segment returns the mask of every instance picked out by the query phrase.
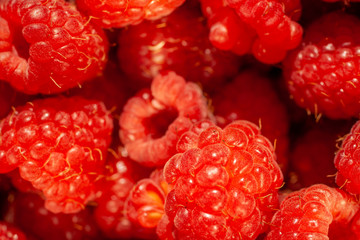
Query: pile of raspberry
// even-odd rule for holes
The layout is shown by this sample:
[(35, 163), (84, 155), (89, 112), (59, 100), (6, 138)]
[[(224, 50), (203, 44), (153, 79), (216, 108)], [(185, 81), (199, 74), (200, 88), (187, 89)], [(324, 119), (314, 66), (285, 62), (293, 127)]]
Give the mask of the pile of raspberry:
[(172, 240), (360, 240), (360, 0), (53, 0), (0, 0), (0, 240), (120, 240), (125, 239)]

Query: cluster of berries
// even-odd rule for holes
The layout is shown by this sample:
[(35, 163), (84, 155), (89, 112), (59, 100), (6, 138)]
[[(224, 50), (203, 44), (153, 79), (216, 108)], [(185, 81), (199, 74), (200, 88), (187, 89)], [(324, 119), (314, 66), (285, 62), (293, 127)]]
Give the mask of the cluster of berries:
[(0, 0), (0, 240), (56, 240), (137, 239), (184, 240), (188, 239), (211, 240), (293, 240), (360, 239), (360, 17), (360, 1), (356, 0), (257, 0)]

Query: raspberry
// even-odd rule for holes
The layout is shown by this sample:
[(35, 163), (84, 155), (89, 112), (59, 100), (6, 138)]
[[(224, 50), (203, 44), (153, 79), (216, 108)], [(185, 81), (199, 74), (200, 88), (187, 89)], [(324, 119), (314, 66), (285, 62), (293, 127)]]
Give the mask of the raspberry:
[(120, 128), (119, 135), (127, 150), (130, 158), (146, 166), (163, 166), (168, 159), (176, 152), (176, 144), (181, 135), (191, 127), (193, 122), (203, 119), (211, 117), (206, 100), (201, 90), (195, 83), (187, 82), (181, 77), (172, 72), (166, 72), (155, 77), (152, 83), (151, 88), (141, 91), (135, 96), (129, 99), (124, 108), (119, 120)]
[(169, 192), (165, 204), (166, 215), (158, 226), (157, 232), (161, 239), (171, 239), (171, 234), (176, 239), (256, 239), (259, 234), (266, 231), (268, 226), (264, 222), (269, 222), (278, 203), (277, 193), (283, 182), (282, 174), (278, 165), (272, 144), (260, 133), (260, 129), (251, 122), (237, 120), (222, 129), (209, 122), (200, 122), (191, 130), (183, 134), (177, 146), (180, 153), (173, 156), (166, 164), (164, 168), (164, 175), (167, 182), (175, 187)]
[(292, 52), (288, 59), (284, 61), (284, 74), (291, 95), (298, 105), (314, 113), (317, 117), (322, 115), (322, 114), (334, 119), (356, 117), (360, 116), (360, 101), (359, 70), (357, 53), (360, 49), (358, 33), (360, 21), (357, 17), (341, 12), (333, 12), (322, 17), (317, 21), (312, 23), (307, 30), (303, 41), (300, 47), (296, 51)]
[(27, 240), (27, 238), (25, 234), (19, 229), (11, 224), (3, 221), (0, 221), (0, 239), (3, 240)]
[(0, 29), (1, 33), (0, 42), (0, 78), (7, 81), (18, 90), (30, 94), (41, 93), (48, 94), (61, 92), (78, 85), (100, 73), (107, 59), (108, 44), (104, 33), (99, 29), (88, 23), (86, 19), (71, 5), (61, 0), (3, 0), (0, 5)]
[(209, 18), (210, 34), (210, 38), (213, 44), (221, 49), (230, 50), (241, 55), (250, 52), (260, 61), (266, 63), (276, 63), (281, 61), (285, 56), (287, 50), (295, 48), (300, 43), (302, 35), (302, 27), (292, 19), (298, 19), (301, 11), (301, 5), (299, 0), (294, 1), (282, 0), (231, 0), (223, 1), (222, 5), (219, 1), (208, 1), (202, 0), (204, 14)]
[(360, 131), (359, 127), (360, 125), (360, 121), (357, 121), (352, 127), (350, 133), (344, 136), (340, 148), (336, 154), (334, 161), (335, 166), (338, 171), (336, 177), (336, 183), (340, 186), (345, 188), (349, 192), (353, 194), (360, 194), (359, 168), (360, 160), (359, 155), (358, 157), (359, 151), (359, 147), (358, 147), (360, 139), (359, 136)]
[(156, 234), (155, 230), (160, 220), (164, 214), (164, 205), (166, 197), (171, 188), (166, 182), (164, 178), (162, 169), (155, 169), (149, 178), (143, 179), (137, 182), (130, 192), (127, 198), (125, 203), (124, 210), (127, 216), (132, 223), (144, 232), (148, 232), (149, 236), (152, 236), (151, 240), (152, 239), (156, 238)]
[(97, 197), (95, 200), (97, 205), (94, 213), (94, 217), (99, 227), (106, 237), (113, 239), (131, 239), (131, 238), (143, 236), (144, 232), (138, 230), (127, 217), (124, 211), (124, 206), (127, 196), (134, 185), (139, 179), (147, 177), (150, 172), (143, 168), (127, 157), (123, 156), (123, 149), (119, 148), (116, 150), (110, 150), (110, 154), (107, 160), (106, 167), (107, 171), (104, 173), (104, 177), (97, 181), (96, 184)]
[(118, 44), (118, 57), (121, 68), (131, 80), (134, 86), (148, 86), (156, 75), (163, 70), (167, 70), (174, 71), (189, 81), (200, 83), (207, 92), (212, 91), (228, 79), (235, 76), (241, 63), (241, 59), (231, 53), (219, 50), (212, 46), (208, 38), (208, 31), (206, 27), (206, 23), (200, 12), (197, 8), (185, 5), (167, 17), (161, 19), (156, 21), (146, 21), (136, 26), (132, 26), (120, 32)]
[(276, 143), (276, 150), (278, 163), (284, 172), (287, 168), (288, 150), (288, 146), (289, 120), (287, 114), (285, 105), (281, 101), (278, 96), (268, 77), (263, 76), (254, 70), (247, 70), (238, 75), (234, 80), (226, 85), (214, 94), (212, 98), (214, 107), (214, 112), (220, 125), (223, 126), (235, 120), (247, 120), (256, 123), (261, 123), (261, 133), (265, 136), (272, 142)]
[(31, 97), (29, 96), (16, 91), (7, 83), (3, 81), (0, 81), (0, 119), (1, 119), (7, 116), (10, 111), (12, 106), (22, 105), (31, 100)]
[(107, 149), (110, 143), (113, 124), (110, 114), (101, 102), (88, 100), (78, 97), (69, 98), (56, 97), (36, 100), (16, 109), (0, 122), (0, 155), (1, 163), (0, 172), (5, 173), (19, 167), (21, 177), (43, 192), (46, 198), (46, 208), (54, 212), (63, 212), (67, 213), (79, 211), (90, 198), (93, 180), (102, 172)]
[(105, 28), (118, 28), (133, 24), (131, 25), (138, 24), (144, 20), (156, 20), (169, 14), (182, 4), (183, 4), (185, 0), (141, 0), (143, 1), (132, 0), (76, 0), (76, 3), (79, 9), (87, 15), (93, 18), (93, 21)]
[(49, 239), (51, 235), (51, 239), (58, 240), (70, 239), (73, 240), (84, 240), (82, 239), (91, 240), (100, 239), (99, 231), (95, 222), (91, 214), (91, 209), (87, 208), (77, 213), (69, 214), (60, 213), (56, 214), (53, 213), (44, 208), (44, 200), (39, 195), (31, 193), (17, 193), (9, 197), (8, 208), (9, 211), (5, 217), (12, 219), (15, 225), (20, 227), (25, 233), (35, 237), (34, 239), (43, 240)]
[[(360, 236), (355, 236), (351, 229), (351, 221), (356, 213), (359, 209), (359, 204), (351, 196), (340, 190), (325, 185), (319, 184), (289, 194), (281, 203), (280, 208), (274, 216), (271, 222), (271, 230), (268, 234), (266, 240), (312, 239), (343, 239), (352, 240), (359, 239)], [(332, 238), (334, 236), (338, 237)]]

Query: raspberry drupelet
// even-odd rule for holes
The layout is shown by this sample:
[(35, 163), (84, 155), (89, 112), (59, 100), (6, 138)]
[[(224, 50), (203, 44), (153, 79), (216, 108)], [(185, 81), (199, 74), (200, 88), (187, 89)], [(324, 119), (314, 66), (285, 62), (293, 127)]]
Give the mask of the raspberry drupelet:
[(166, 213), (158, 225), (157, 233), (161, 239), (256, 239), (259, 234), (265, 232), (278, 204), (278, 189), (283, 185), (283, 177), (280, 169), (276, 161), (276, 157), (272, 144), (260, 133), (260, 129), (253, 123), (243, 120), (237, 120), (222, 129), (208, 121), (198, 122), (191, 130), (183, 134), (178, 143), (177, 148), (179, 153), (174, 155), (166, 164), (164, 168), (164, 175), (167, 182), (173, 186), (166, 199), (165, 208)]
[(206, 100), (200, 87), (194, 83), (185, 81), (185, 79), (173, 72), (166, 72), (155, 77), (151, 85), (151, 89), (146, 89), (140, 92), (135, 96), (129, 99), (124, 108), (119, 120), (120, 128), (119, 135), (128, 152), (130, 158), (145, 166), (154, 167), (162, 167), (171, 156), (176, 153), (176, 144), (181, 135), (191, 127), (193, 122), (212, 117)]
[(131, 25), (138, 24), (144, 20), (155, 20), (164, 17), (174, 11), (178, 7), (186, 1), (184, 0), (144, 0), (140, 1), (136, 0), (76, 0), (76, 3), (80, 11), (86, 15), (93, 18), (92, 20), (104, 28), (119, 28)]
[(0, 78), (8, 82), (19, 91), (31, 94), (41, 93), (46, 94), (58, 93), (79, 85), (83, 82), (92, 78), (101, 72), (107, 60), (108, 42), (102, 30), (94, 26), (71, 5), (63, 0), (5, 0), (0, 3), (0, 53)]
[(270, 240), (314, 239), (319, 240), (339, 239), (354, 240), (359, 239), (356, 230), (358, 231), (358, 224), (355, 220), (357, 219), (356, 214), (359, 209), (359, 205), (355, 199), (344, 191), (321, 184), (318, 184), (289, 194), (280, 204), (280, 210), (277, 211), (270, 224), (271, 230), (265, 239)]
[(218, 49), (211, 44), (208, 38), (208, 30), (206, 26), (206, 22), (202, 15), (200, 10), (193, 5), (189, 6), (191, 2), (186, 4), (167, 17), (154, 21), (146, 21), (136, 26), (132, 26), (121, 31), (119, 35), (118, 46), (118, 55), (119, 63), (121, 68), (129, 78), (134, 86), (148, 86), (156, 75), (163, 70), (168, 70), (173, 71), (185, 78), (188, 81), (200, 83), (205, 91), (209, 92), (215, 89), (228, 79), (235, 77), (242, 62), (241, 58), (230, 52), (223, 51)]
[(360, 117), (360, 89), (359, 76), (360, 70), (358, 54), (360, 50), (359, 31), (360, 33), (360, 20), (355, 16), (347, 14), (343, 12), (333, 12), (323, 16), (312, 24), (306, 29), (304, 39), (300, 47), (292, 52), (287, 59), (283, 61), (284, 69), (284, 74), (290, 94), (297, 104), (306, 109), (317, 117), (323, 115), (335, 119), (356, 117)]
[(288, 50), (296, 48), (300, 42), (302, 37), (302, 29), (301, 25), (294, 21), (299, 18), (301, 10), (301, 5), (299, 0), (294, 1), (282, 0), (227, 0), (223, 1), (209, 0), (201, 0), (202, 6), (204, 14), (209, 20), (210, 33), (209, 37), (212, 43), (221, 49), (230, 50), (240, 55), (251, 53), (260, 61), (266, 63), (271, 64), (280, 62), (285, 56)]
[(66, 98), (58, 97), (39, 99), (17, 108), (0, 122), (0, 172), (5, 173), (19, 167), (20, 176), (31, 183), (37, 189), (42, 191), (46, 199), (45, 204), (50, 211), (67, 213), (80, 211), (91, 198), (93, 183), (98, 176), (103, 171), (107, 150), (110, 143), (113, 126), (113, 121), (110, 113), (101, 102), (84, 99), (80, 97)]
[(0, 221), (0, 239), (3, 240), (28, 240), (28, 239), (24, 233), (17, 227), (12, 224), (8, 223), (4, 221)]

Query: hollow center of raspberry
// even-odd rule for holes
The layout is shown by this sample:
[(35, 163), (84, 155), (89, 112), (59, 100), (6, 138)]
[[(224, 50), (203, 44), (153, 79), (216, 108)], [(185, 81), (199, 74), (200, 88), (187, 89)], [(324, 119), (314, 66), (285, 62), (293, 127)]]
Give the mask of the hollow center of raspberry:
[(178, 111), (175, 109), (171, 108), (167, 108), (167, 109), (161, 111), (156, 114), (155, 114), (150, 117), (143, 120), (143, 124), (146, 130), (145, 130), (147, 135), (151, 136), (151, 138), (156, 139), (161, 137), (164, 136), (169, 126), (178, 116)]
[(13, 45), (15, 48), (14, 50), (16, 51), (19, 57), (26, 59), (28, 59), (30, 55), (29, 54), (29, 49), (30, 45), (29, 44), (25, 39), (21, 31), (22, 28), (19, 26), (17, 26), (13, 28)]

